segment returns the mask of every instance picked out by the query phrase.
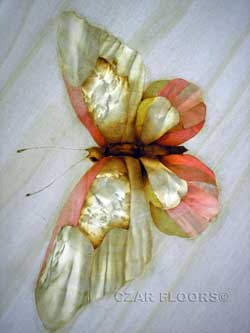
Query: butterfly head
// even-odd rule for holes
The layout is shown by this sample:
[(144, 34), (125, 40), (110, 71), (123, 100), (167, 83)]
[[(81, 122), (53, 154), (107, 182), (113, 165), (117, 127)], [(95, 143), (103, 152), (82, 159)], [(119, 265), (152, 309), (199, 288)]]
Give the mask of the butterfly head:
[(103, 149), (100, 147), (94, 147), (86, 149), (88, 152), (87, 158), (91, 160), (92, 162), (96, 162), (102, 159), (104, 155), (103, 153)]

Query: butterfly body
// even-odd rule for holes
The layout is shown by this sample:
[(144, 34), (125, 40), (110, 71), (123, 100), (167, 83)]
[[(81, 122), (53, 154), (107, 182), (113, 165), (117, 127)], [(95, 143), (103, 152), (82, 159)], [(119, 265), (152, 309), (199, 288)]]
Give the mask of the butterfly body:
[(135, 158), (146, 157), (154, 158), (158, 158), (162, 156), (173, 154), (182, 154), (188, 150), (183, 146), (164, 146), (157, 144), (144, 145), (143, 143), (116, 143), (114, 144), (109, 144), (102, 147), (95, 147), (87, 149), (89, 153), (87, 157), (93, 162), (97, 161), (104, 157), (113, 156), (130, 156)]

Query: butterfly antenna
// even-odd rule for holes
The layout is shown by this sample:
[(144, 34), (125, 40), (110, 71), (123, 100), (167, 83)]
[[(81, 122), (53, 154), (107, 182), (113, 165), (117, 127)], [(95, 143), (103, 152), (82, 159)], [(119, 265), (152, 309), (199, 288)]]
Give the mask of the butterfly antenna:
[(62, 177), (70, 170), (82, 162), (86, 157), (85, 157), (80, 160), (79, 160), (66, 169), (63, 173), (58, 176), (48, 184), (44, 186), (40, 189), (36, 191), (29, 193), (26, 194), (26, 196), (31, 196), (39, 193), (53, 185), (54, 183)]
[(33, 150), (50, 149), (67, 150), (78, 150), (83, 151), (86, 149), (82, 148), (73, 148), (69, 147), (55, 146), (36, 146), (34, 147), (30, 147), (19, 149), (17, 149), (16, 153), (21, 153), (29, 150)]

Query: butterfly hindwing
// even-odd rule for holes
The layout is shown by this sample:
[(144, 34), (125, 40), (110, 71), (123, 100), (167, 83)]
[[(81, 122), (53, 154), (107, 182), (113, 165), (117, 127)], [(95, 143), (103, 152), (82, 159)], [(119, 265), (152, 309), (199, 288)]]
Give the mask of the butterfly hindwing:
[(172, 117), (172, 122), (168, 121), (166, 130), (164, 132), (164, 122), (161, 129), (156, 132), (161, 137), (155, 137), (156, 143), (163, 145), (175, 146), (181, 144), (195, 136), (202, 128), (205, 122), (206, 110), (206, 106), (204, 103), (201, 90), (199, 87), (192, 83), (182, 79), (174, 79), (170, 80), (162, 80), (151, 82), (144, 92), (142, 102), (139, 106), (139, 112), (144, 102), (155, 100), (162, 98), (169, 102), (169, 110), (175, 110), (178, 114), (179, 117)]
[[(164, 233), (172, 235), (176, 235), (182, 237), (195, 237), (207, 228), (209, 224), (219, 212), (218, 187), (217, 187), (215, 175), (211, 169), (210, 169), (198, 159), (188, 154), (186, 155), (168, 155), (161, 158), (161, 164), (173, 173), (180, 179), (186, 183), (186, 192), (179, 203), (179, 204), (174, 207), (164, 207), (164, 202), (159, 200), (159, 192), (155, 189), (151, 187), (147, 192), (150, 203), (153, 220), (158, 229)], [(165, 183), (166, 188), (171, 184)]]

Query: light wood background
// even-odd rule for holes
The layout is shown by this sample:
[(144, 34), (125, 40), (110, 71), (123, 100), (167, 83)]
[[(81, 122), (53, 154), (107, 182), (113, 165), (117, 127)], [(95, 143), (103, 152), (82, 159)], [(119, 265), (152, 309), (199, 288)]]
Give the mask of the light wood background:
[[(59, 1), (1, 0), (0, 5), (0, 136), (1, 148), (0, 165), (1, 169), (0, 262), (0, 309), (1, 315), (0, 330), (5, 333), (44, 332), (35, 310), (33, 291), (34, 285), (53, 225), (63, 204), (74, 185), (91, 164), (85, 160), (45, 191), (27, 199), (25, 193), (38, 189), (49, 182), (82, 157), (82, 151), (34, 151), (19, 155), (15, 153), (15, 149), (32, 145), (59, 145), (69, 147), (89, 147), (94, 143), (73, 112), (68, 102), (57, 64), (55, 32), (57, 14), (64, 9), (74, 9), (92, 22), (109, 30), (143, 55), (147, 73), (147, 82), (158, 79), (181, 77), (200, 85), (204, 92), (207, 105), (207, 118), (205, 128), (186, 145), (194, 155), (200, 158), (216, 172), (221, 190), (221, 212), (216, 222), (199, 238), (193, 241), (155, 234), (154, 257), (145, 275), (122, 288), (123, 296), (127, 292), (131, 297), (152, 293), (152, 301), (117, 302), (113, 297), (108, 297), (89, 306), (81, 312), (68, 332), (73, 333), (98, 332), (189, 333), (250, 332), (249, 316), (250, 300), (249, 288), (250, 230), (249, 146), (250, 98), (249, 94), (250, 74), (250, 2), (246, 0), (178, 0), (123, 0), (117, 1), (91, 0)], [(169, 291), (174, 300), (182, 295), (214, 293), (220, 297), (215, 302), (197, 301), (160, 302), (159, 296)]]

